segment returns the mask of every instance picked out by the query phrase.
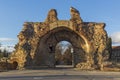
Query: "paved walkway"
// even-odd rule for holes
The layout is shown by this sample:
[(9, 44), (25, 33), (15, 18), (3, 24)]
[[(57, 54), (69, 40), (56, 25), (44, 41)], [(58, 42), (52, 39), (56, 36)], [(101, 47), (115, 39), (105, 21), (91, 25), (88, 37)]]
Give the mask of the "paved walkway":
[(49, 69), (33, 70), (17, 70), (2, 72), (0, 72), (0, 80), (120, 80), (120, 72), (109, 72), (93, 71), (83, 71), (71, 69), (72, 68), (66, 69), (59, 68), (57, 69)]

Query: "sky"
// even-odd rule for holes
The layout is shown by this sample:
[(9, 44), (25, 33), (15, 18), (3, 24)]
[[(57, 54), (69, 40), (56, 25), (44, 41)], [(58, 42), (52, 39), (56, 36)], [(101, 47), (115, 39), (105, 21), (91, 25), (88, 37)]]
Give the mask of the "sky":
[(0, 0), (0, 43), (5, 46), (15, 46), (13, 45), (17, 44), (18, 40), (17, 36), (22, 29), (23, 27), (23, 23), (26, 22), (43, 22), (45, 19), (49, 10), (52, 9), (56, 9), (57, 11), (59, 20), (69, 20), (70, 18), (70, 8), (71, 6), (75, 8), (80, 11), (80, 15), (84, 22), (102, 22), (106, 23), (106, 27), (105, 29), (110, 37), (112, 38), (113, 45), (120, 45), (120, 0)]

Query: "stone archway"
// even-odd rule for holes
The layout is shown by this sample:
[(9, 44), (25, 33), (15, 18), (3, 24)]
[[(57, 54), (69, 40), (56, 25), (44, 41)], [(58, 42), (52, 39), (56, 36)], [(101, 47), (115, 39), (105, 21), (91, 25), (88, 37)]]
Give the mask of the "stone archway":
[(56, 66), (55, 65), (55, 50), (56, 44), (60, 42), (61, 41), (65, 40), (71, 43), (74, 49), (74, 66), (79, 63), (82, 62), (86, 62), (87, 60), (86, 58), (87, 54), (86, 49), (88, 49), (82, 46), (86, 45), (85, 41), (76, 33), (69, 29), (70, 28), (62, 27), (58, 27), (60, 28), (56, 28), (52, 30), (41, 38), (39, 42), (39, 44), (37, 48), (37, 52), (36, 50), (34, 61), (35, 59), (34, 64), (35, 62), (36, 66), (42, 65), (40, 64), (52, 67)]
[(55, 9), (51, 9), (48, 13), (48, 15), (45, 21), (43, 22), (26, 22), (24, 23), (22, 31), (18, 34), (19, 42), (16, 46), (16, 50), (12, 53), (11, 59), (15, 59), (18, 63), (18, 67), (19, 69), (24, 68), (33, 68), (36, 66), (45, 66), (54, 67), (55, 63), (54, 57), (55, 47), (57, 43), (63, 40), (65, 40), (69, 42), (73, 45), (74, 51), (74, 66), (79, 68), (82, 69), (92, 69), (93, 66), (93, 68), (102, 70), (103, 68), (104, 59), (105, 60), (107, 60), (106, 55), (107, 57), (109, 53), (108, 53), (110, 49), (108, 47), (109, 43), (107, 42), (109, 41), (108, 38), (106, 31), (104, 30), (105, 26), (105, 23), (86, 22), (82, 22), (84, 21), (81, 19), (79, 11), (72, 7), (71, 9), (70, 7), (71, 19), (69, 20), (58, 20), (57, 16), (57, 12)]

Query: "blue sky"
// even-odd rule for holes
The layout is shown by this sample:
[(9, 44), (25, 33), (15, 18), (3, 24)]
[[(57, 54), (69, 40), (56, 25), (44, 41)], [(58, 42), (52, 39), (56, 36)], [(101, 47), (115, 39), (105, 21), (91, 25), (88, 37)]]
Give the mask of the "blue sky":
[(23, 23), (27, 21), (30, 22), (43, 22), (45, 19), (49, 10), (53, 8), (56, 9), (57, 9), (58, 14), (58, 18), (62, 20), (69, 20), (70, 18), (70, 7), (72, 6), (79, 10), (80, 12), (81, 18), (86, 22), (105, 22), (106, 24), (106, 28), (105, 28), (108, 33), (108, 35), (112, 37), (113, 39), (113, 43), (116, 43), (118, 46), (120, 43), (120, 6), (120, 0), (0, 0), (0, 43), (3, 45), (14, 45), (18, 42), (17, 37), (17, 36), (22, 29), (23, 27), (22, 28)]

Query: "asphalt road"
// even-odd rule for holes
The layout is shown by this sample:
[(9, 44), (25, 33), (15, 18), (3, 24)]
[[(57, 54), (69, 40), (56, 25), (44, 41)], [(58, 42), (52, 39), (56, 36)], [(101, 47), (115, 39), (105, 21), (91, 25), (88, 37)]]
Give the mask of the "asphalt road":
[(60, 68), (56, 69), (49, 69), (33, 70), (14, 70), (12, 71), (0, 72), (0, 80), (120, 80), (120, 72), (109, 72), (93, 71), (84, 71), (76, 70), (69, 68), (70, 69), (64, 68)]
[(58, 76), (54, 75), (56, 76), (23, 76), (19, 77), (21, 76), (17, 77), (19, 76), (9, 77), (1, 77), (0, 80), (120, 80), (120, 78), (117, 78), (115, 77), (116, 78), (110, 77), (96, 76), (83, 76), (77, 75), (73, 76), (75, 75), (70, 76), (72, 75), (67, 76), (61, 75), (62, 76)]

